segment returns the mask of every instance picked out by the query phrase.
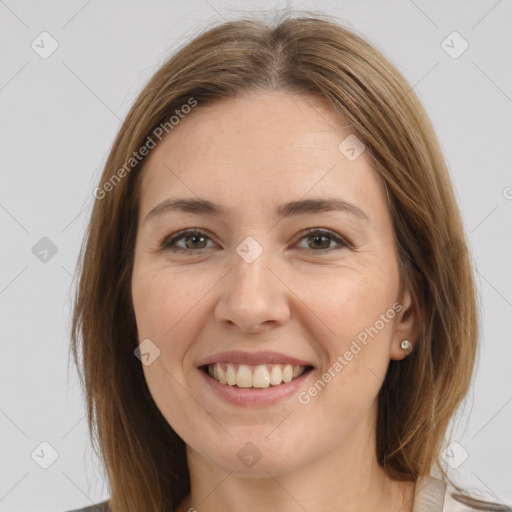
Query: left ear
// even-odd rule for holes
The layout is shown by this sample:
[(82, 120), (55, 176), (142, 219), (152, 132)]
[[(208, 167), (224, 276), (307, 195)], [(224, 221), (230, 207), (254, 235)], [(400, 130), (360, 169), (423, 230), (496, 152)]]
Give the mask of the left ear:
[[(414, 300), (412, 295), (407, 288), (404, 292), (403, 298), (400, 303), (402, 307), (398, 313), (398, 317), (395, 326), (395, 331), (390, 349), (390, 358), (394, 360), (401, 360), (408, 356), (415, 349), (415, 345), (420, 333), (420, 321), (418, 307)], [(404, 339), (408, 339), (411, 345), (411, 349), (407, 351), (402, 348), (401, 344)]]

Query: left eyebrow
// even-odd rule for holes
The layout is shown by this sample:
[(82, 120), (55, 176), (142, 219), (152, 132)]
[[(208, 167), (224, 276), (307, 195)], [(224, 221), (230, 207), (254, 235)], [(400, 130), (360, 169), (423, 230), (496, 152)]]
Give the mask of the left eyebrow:
[(277, 212), (277, 216), (281, 218), (298, 215), (334, 211), (339, 211), (352, 214), (369, 222), (369, 219), (365, 212), (355, 205), (339, 198), (323, 198), (321, 199), (311, 199), (294, 201), (286, 203), (278, 207)]
[[(338, 211), (351, 214), (367, 221), (370, 221), (365, 212), (355, 205), (339, 198), (324, 198), (320, 199), (310, 199), (293, 201), (282, 204), (276, 210), (275, 214), (277, 218), (281, 218), (321, 212)], [(199, 198), (170, 198), (161, 202), (148, 213), (144, 222), (146, 222), (151, 218), (169, 211), (181, 211), (201, 215), (199, 214), (214, 216), (226, 216), (229, 212), (226, 208), (222, 206), (205, 199)]]

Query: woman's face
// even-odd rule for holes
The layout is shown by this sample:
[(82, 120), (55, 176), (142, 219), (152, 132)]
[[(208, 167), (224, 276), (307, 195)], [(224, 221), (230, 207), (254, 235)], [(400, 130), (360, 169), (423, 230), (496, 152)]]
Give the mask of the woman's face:
[(153, 398), (164, 417), (188, 446), (189, 463), (257, 476), (295, 471), (316, 461), (368, 449), (375, 436), (376, 399), (390, 360), (406, 357), (399, 343), (411, 335), (415, 316), (408, 292), (400, 298), (397, 256), (385, 189), (372, 168), (370, 151), (359, 146), (350, 129), (319, 99), (275, 92), (227, 100), (195, 110), (179, 122), (148, 156), (142, 180), (132, 290), (139, 340), (147, 383)]

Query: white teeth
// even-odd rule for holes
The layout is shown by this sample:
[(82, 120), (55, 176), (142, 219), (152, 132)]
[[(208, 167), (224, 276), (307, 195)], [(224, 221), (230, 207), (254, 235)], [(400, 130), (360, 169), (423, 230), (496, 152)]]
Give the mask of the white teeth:
[(270, 383), (270, 378), (268, 370), (265, 365), (260, 365), (256, 367), (256, 368), (252, 377), (252, 387), (263, 388), (269, 387)]
[(242, 388), (266, 388), (271, 385), (274, 386), (289, 382), (301, 376), (305, 370), (305, 366), (294, 366), (290, 364), (282, 365), (269, 365), (263, 364), (255, 366), (251, 366), (239, 364), (237, 370), (236, 365), (215, 363), (208, 365), (207, 373), (221, 383)]
[(282, 381), (282, 373), (281, 369), (279, 365), (274, 365), (270, 373), (270, 384), (275, 385), (279, 385)]
[(286, 365), (283, 370), (283, 381), (286, 383), (290, 382), (292, 380), (293, 376), (293, 367), (290, 365)]
[(239, 387), (252, 387), (252, 373), (249, 367), (240, 364), (237, 375), (236, 384)]
[(214, 365), (217, 367), (218, 379), (222, 384), (227, 384), (227, 382), (226, 375), (221, 366), (222, 365)]
[(234, 367), (231, 365), (227, 365), (226, 378), (227, 384), (232, 386), (236, 385), (237, 377)]

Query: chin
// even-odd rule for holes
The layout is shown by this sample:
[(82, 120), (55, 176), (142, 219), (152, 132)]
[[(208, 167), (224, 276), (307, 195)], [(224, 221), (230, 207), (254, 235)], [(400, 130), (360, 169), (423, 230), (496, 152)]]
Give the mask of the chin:
[[(268, 478), (269, 474), (276, 476), (296, 469), (307, 462), (302, 460), (304, 456), (304, 444), (298, 441), (294, 442), (288, 438), (286, 442), (279, 438), (271, 440), (269, 434), (274, 427), (263, 426), (246, 435), (234, 434), (228, 442), (224, 440), (217, 443), (210, 439), (208, 445), (205, 450), (195, 450), (201, 458), (206, 458), (214, 465), (235, 474), (261, 478)], [(212, 451), (212, 445), (221, 448)]]

